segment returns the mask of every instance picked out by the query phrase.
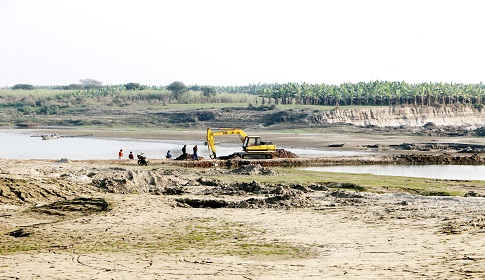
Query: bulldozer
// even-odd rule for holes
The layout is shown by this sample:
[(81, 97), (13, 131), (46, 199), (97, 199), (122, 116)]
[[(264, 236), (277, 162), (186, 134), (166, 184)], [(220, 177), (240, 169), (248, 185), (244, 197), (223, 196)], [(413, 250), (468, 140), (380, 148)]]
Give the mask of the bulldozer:
[(270, 141), (262, 141), (259, 136), (248, 136), (242, 129), (238, 128), (207, 128), (206, 143), (208, 147), (210, 158), (217, 159), (214, 137), (215, 136), (237, 134), (240, 138), (243, 144), (242, 147), (244, 151), (233, 153), (241, 158), (250, 159), (271, 159), (273, 156), (273, 154), (276, 150), (276, 146)]

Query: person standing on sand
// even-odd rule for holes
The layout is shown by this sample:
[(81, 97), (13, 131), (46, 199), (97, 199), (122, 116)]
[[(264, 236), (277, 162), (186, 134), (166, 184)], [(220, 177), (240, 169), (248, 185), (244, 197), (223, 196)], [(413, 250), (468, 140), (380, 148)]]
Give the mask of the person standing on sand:
[(122, 159), (123, 157), (123, 149), (120, 149), (119, 154), (119, 159)]
[(193, 148), (193, 154), (192, 159), (195, 160), (199, 160), (198, 155), (197, 156), (198, 148), (196, 144)]
[(182, 149), (182, 159), (185, 160), (187, 159), (186, 146), (185, 144)]

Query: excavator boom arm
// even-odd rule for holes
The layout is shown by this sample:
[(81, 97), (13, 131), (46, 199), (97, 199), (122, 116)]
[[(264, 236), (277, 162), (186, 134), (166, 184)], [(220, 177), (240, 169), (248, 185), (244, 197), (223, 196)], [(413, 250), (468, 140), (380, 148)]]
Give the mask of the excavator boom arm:
[(216, 128), (212, 129), (207, 127), (207, 131), (206, 140), (209, 152), (210, 157), (212, 158), (216, 158), (216, 151), (214, 137), (215, 136), (233, 134), (237, 134), (240, 138), (240, 139), (243, 144), (246, 138), (247, 138), (247, 134), (242, 130), (238, 128)]

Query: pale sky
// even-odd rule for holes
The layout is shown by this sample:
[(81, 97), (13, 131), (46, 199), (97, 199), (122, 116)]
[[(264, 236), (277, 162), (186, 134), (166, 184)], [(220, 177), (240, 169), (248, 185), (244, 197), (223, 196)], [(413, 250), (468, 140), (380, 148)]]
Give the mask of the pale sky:
[(405, 81), (409, 83), (432, 82), (477, 83), (485, 81), (485, 0), (293, 0), (171, 0), (0, 0), (0, 87), (23, 83), (37, 85), (63, 85), (78, 83), (80, 79), (94, 79), (106, 84), (122, 84), (133, 82), (149, 85), (167, 85), (174, 81), (181, 81), (188, 85), (238, 85), (297, 82), (339, 84), (344, 82)]

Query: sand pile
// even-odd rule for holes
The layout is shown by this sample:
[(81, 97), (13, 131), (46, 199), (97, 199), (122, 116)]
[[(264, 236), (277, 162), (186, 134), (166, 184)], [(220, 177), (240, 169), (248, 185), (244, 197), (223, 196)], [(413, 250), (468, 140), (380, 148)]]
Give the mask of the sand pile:
[(130, 170), (122, 168), (116, 168), (109, 171), (100, 172), (90, 175), (93, 177), (92, 182), (93, 186), (107, 192), (129, 194), (153, 194), (157, 195), (162, 194), (178, 194), (183, 192), (183, 187), (194, 184), (194, 181), (189, 179), (185, 179), (181, 176), (175, 175), (162, 169), (142, 170)]

